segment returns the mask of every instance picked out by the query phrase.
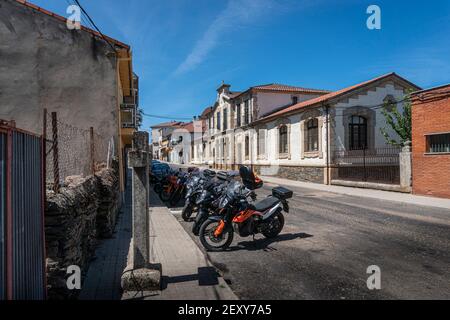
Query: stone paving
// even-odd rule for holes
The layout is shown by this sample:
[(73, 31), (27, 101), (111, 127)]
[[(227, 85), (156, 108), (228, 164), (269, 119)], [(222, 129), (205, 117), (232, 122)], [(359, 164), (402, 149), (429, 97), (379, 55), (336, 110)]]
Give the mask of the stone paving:
[(151, 205), (150, 210), (150, 224), (151, 228), (150, 232), (151, 258), (151, 263), (160, 263), (162, 266), (162, 290), (157, 292), (130, 292), (123, 295), (124, 300), (136, 299), (153, 300), (151, 299), (174, 300), (233, 300), (238, 299), (224, 280), (218, 273), (197, 245), (191, 238), (164, 204), (163, 204), (155, 193), (151, 191), (150, 201)]
[(120, 300), (122, 296), (121, 284), (121, 279), (122, 273), (126, 266), (127, 259), (132, 233), (131, 193), (128, 189), (125, 193), (125, 201), (120, 212), (115, 232), (112, 239), (107, 239), (100, 241), (99, 245), (95, 253), (95, 257), (88, 270), (79, 298), (81, 300)]

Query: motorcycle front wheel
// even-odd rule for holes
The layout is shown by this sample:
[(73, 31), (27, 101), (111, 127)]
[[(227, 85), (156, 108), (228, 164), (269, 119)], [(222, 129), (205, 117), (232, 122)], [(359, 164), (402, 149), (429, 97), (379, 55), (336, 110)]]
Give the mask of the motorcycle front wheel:
[(272, 219), (268, 224), (269, 224), (268, 229), (267, 229), (263, 232), (262, 233), (265, 237), (270, 239), (273, 238), (277, 237), (281, 232), (284, 226), (285, 222), (284, 215), (280, 212), (279, 211)]
[(154, 191), (158, 194), (160, 194), (162, 191), (162, 185), (160, 183), (156, 183), (154, 186)]
[(162, 190), (160, 194), (160, 196), (161, 200), (165, 202), (169, 201), (172, 195), (172, 192), (166, 190)]
[(172, 206), (176, 206), (181, 199), (182, 197), (182, 192), (181, 192), (178, 190), (171, 196), (170, 201), (170, 205)]
[(200, 229), (203, 223), (207, 220), (209, 215), (208, 214), (205, 210), (199, 210), (192, 227), (192, 233), (196, 236), (198, 236), (200, 231)]
[(193, 212), (193, 205), (187, 200), (185, 205), (182, 210), (182, 217), (184, 221), (189, 222)]
[(219, 221), (207, 220), (202, 225), (199, 232), (199, 237), (202, 244), (207, 251), (216, 252), (223, 251), (227, 249), (231, 244), (233, 240), (234, 234), (233, 230), (224, 231), (219, 237), (215, 237), (214, 233), (216, 229), (220, 223)]

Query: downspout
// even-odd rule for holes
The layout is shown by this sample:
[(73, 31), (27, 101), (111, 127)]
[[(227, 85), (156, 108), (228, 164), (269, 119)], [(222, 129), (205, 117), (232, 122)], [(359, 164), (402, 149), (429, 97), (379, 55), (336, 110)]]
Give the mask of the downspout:
[(330, 174), (330, 143), (329, 134), (330, 130), (329, 126), (330, 121), (329, 116), (329, 105), (327, 105), (325, 106), (326, 116), (326, 148), (327, 152), (326, 161), (326, 167), (327, 175), (326, 173), (327, 181), (327, 185), (331, 185)]

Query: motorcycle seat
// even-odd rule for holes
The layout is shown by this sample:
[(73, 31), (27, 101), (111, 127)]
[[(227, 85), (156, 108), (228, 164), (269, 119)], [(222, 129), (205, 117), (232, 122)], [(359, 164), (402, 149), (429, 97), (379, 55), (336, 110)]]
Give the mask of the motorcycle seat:
[(253, 205), (253, 209), (259, 212), (263, 212), (271, 208), (277, 204), (281, 202), (280, 201), (278, 198), (272, 197), (268, 197), (263, 200)]

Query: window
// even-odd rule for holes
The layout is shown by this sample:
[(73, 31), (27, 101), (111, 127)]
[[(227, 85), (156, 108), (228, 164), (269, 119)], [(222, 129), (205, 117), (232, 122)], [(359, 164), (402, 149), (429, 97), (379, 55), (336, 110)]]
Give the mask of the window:
[(247, 160), (249, 159), (250, 151), (250, 147), (249, 136), (246, 136), (245, 139), (245, 156)]
[(263, 156), (265, 155), (265, 147), (266, 149), (265, 140), (265, 130), (261, 129), (258, 132), (258, 142), (257, 146), (258, 150), (258, 156), (262, 157)]
[(285, 125), (283, 125), (279, 127), (279, 153), (282, 154), (288, 154), (288, 127)]
[(440, 134), (430, 135), (426, 137), (427, 141), (427, 153), (450, 153), (450, 133), (446, 133), (444, 134)]
[(362, 150), (367, 149), (368, 145), (367, 132), (367, 122), (366, 118), (359, 116), (351, 116), (349, 123), (349, 146), (350, 150)]
[(298, 97), (297, 96), (293, 96), (292, 99), (292, 104), (294, 105), (298, 103)]
[(318, 120), (317, 118), (315, 119), (311, 119), (307, 122), (306, 127), (306, 152), (314, 152), (319, 151), (319, 131)]
[(249, 100), (247, 100), (246, 102), (245, 100), (244, 113), (244, 125), (248, 125), (250, 122), (250, 115), (249, 104)]
[(237, 110), (236, 111), (237, 117), (236, 122), (236, 126), (239, 127), (241, 126), (241, 104), (237, 104), (236, 107)]
[(217, 128), (220, 132), (221, 128), (221, 115), (219, 111), (217, 114)]
[(223, 111), (223, 129), (225, 132), (228, 128), (228, 112), (226, 107)]
[(223, 155), (224, 159), (228, 158), (228, 154), (227, 141), (229, 139), (223, 139)]

